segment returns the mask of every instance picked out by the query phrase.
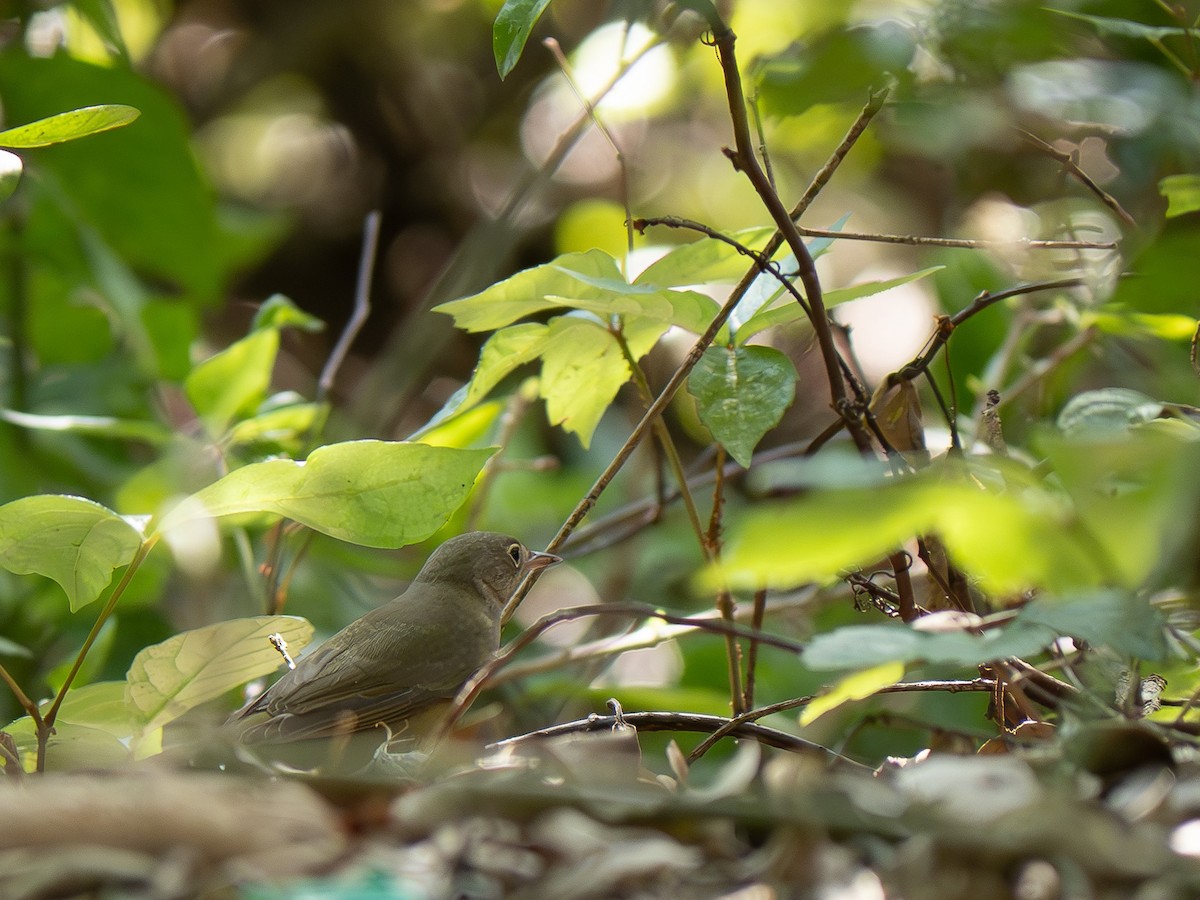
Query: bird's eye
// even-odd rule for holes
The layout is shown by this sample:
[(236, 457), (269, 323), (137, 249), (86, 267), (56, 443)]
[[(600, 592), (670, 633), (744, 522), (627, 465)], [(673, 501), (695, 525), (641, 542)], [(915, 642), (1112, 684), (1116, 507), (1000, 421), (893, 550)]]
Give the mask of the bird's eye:
[(515, 566), (520, 567), (522, 560), (522, 546), (518, 543), (512, 543), (507, 549), (508, 554)]

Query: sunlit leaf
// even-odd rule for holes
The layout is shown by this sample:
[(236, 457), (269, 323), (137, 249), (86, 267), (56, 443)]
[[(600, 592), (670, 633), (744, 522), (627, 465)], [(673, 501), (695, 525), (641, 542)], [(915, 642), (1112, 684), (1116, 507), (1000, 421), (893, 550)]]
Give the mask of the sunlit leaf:
[(714, 437), (742, 466), (749, 467), (754, 449), (763, 436), (779, 422), (784, 412), (794, 399), (797, 374), (794, 366), (785, 354), (773, 348), (753, 346), (736, 348), (712, 347), (706, 351), (688, 379), (688, 390), (697, 399), (699, 415)]
[(1099, 312), (1088, 318), (1100, 329), (1108, 333), (1124, 336), (1141, 336), (1148, 335), (1168, 340), (1182, 341), (1191, 339), (1197, 330), (1197, 320), (1189, 316), (1169, 313), (1132, 313), (1119, 310)]
[[(752, 264), (752, 260), (730, 244), (714, 238), (704, 238), (673, 248), (639, 274), (633, 283), (661, 287), (677, 287), (738, 280)], [(743, 246), (757, 251), (774, 232), (773, 228), (755, 227), (731, 233), (730, 237)]]
[(141, 544), (142, 536), (127, 520), (101, 505), (78, 497), (55, 495), (40, 495), (18, 499), (0, 507), (0, 565), (18, 575), (37, 574), (53, 579), (64, 589), (73, 612), (94, 601), (110, 582), (114, 570), (130, 563)]
[(501, 329), (490, 337), (481, 350), (479, 361), (471, 378), (464, 401), (466, 405), (471, 405), (487, 396), (500, 381), (519, 367), (539, 357), (549, 342), (551, 331), (549, 326), (537, 323), (524, 323)]
[(526, 43), (533, 28), (551, 0), (507, 0), (499, 12), (493, 26), (493, 49), (498, 72), (503, 80), (515, 67), (521, 56)]
[(694, 331), (702, 330), (715, 312), (711, 300), (698, 294), (673, 291), (652, 285), (626, 282), (615, 260), (602, 250), (594, 249), (581, 253), (565, 254), (549, 263), (519, 272), (475, 295), (439, 305), (435, 310), (453, 316), (458, 327), (471, 332), (496, 330), (536, 313), (563, 307), (591, 312), (604, 319), (613, 315), (649, 318), (666, 323), (677, 324)]
[(1167, 176), (1159, 181), (1159, 188), (1161, 195), (1167, 198), (1168, 202), (1166, 217), (1171, 218), (1200, 210), (1200, 175), (1189, 174)]
[(136, 712), (144, 730), (162, 727), (195, 707), (255, 678), (269, 674), (283, 665), (283, 659), (267, 637), (279, 632), (293, 656), (312, 639), (313, 629), (308, 620), (290, 616), (262, 616), (223, 622), (179, 634), (142, 650), (134, 657), (127, 676), (125, 700)]
[(882, 688), (896, 683), (903, 677), (905, 669), (903, 662), (888, 662), (856, 672), (841, 679), (825, 693), (817, 697), (802, 710), (799, 719), (800, 726), (806, 726), (821, 716), (848, 702), (863, 699), (872, 695)]
[(412, 443), (363, 440), (328, 445), (317, 449), (303, 462), (281, 459), (252, 464), (236, 470), (188, 498), (165, 516), (158, 527), (164, 531), (196, 518), (265, 512), (290, 518), (332, 537), (368, 546), (393, 548), (421, 541), (432, 535), (465, 500), (479, 471), (494, 450), (457, 449)]
[[(827, 581), (854, 567), (871, 565), (913, 536), (931, 532), (941, 536), (955, 561), (978, 580), (984, 589), (1004, 596), (1034, 585), (1060, 589), (1094, 585), (1103, 577), (1094, 560), (1094, 544), (1071, 522), (1071, 508), (1040, 488), (1011, 485), (1007, 493), (983, 488), (978, 481), (953, 474), (953, 468), (942, 466), (924, 475), (900, 477), (873, 489), (849, 488), (818, 490), (791, 501), (759, 507), (730, 524), (728, 545), (720, 567), (731, 586), (742, 589)], [(711, 573), (704, 583), (717, 584)]]
[(188, 398), (203, 421), (210, 435), (219, 437), (232, 421), (251, 415), (266, 396), (279, 344), (279, 331), (269, 328), (253, 332), (222, 351), (196, 365), (185, 381), (184, 386)]
[(254, 415), (236, 422), (227, 434), (230, 445), (257, 445), (266, 444), (298, 452), (313, 430), (315, 424), (325, 411), (326, 406), (316, 403), (295, 402), (263, 410)]
[(0, 132), (0, 147), (23, 149), (44, 147), (73, 140), (106, 131), (126, 125), (138, 118), (140, 112), (131, 106), (113, 104), (87, 107), (59, 114)]
[[(593, 322), (578, 318), (560, 317), (551, 322), (549, 339), (543, 354), (541, 389), (550, 422), (576, 434), (585, 448), (589, 446), (591, 438), (600, 419), (620, 388), (630, 379), (632, 372), (615, 338), (605, 329)], [(659, 332), (665, 331), (667, 325), (660, 325)]]

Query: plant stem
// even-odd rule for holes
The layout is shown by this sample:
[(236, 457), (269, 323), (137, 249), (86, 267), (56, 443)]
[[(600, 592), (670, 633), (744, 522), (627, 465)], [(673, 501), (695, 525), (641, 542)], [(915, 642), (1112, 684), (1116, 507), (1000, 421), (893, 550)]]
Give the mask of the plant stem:
[(47, 742), (64, 699), (105, 622), (108, 620), (133, 577), (160, 538), (160, 534), (155, 533), (142, 542), (89, 633), (50, 708), (39, 725), (37, 733), (37, 772), (44, 771)]

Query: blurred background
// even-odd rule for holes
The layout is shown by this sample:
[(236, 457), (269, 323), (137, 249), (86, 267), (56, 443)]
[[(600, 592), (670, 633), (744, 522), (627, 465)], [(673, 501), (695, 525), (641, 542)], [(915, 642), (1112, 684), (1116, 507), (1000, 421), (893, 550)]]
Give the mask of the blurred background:
[[(629, 248), (626, 215), (690, 217), (727, 233), (769, 221), (753, 191), (720, 151), (732, 138), (718, 64), (696, 20), (661, 2), (555, 0), (508, 78), (498, 77), (491, 35), (500, 0), (110, 0), (0, 2), (0, 91), (5, 127), (92, 103), (131, 103), (143, 114), (130, 128), (29, 154), (26, 181), (2, 211), (5, 274), (0, 289), (0, 407), (42, 415), (89, 415), (165, 425), (174, 438), (34, 430), (0, 422), (0, 503), (36, 492), (80, 493), (126, 513), (150, 513), (167, 497), (211, 479), (215, 460), (199, 439), (179, 385), (192, 364), (244, 335), (260, 303), (279, 293), (327, 324), (323, 331), (286, 330), (271, 389), (280, 406), (315, 394), (317, 378), (352, 310), (365, 215), (383, 213), (370, 317), (337, 376), (324, 440), (407, 437), (428, 421), (470, 375), (481, 343), (430, 309), (565, 252), (601, 247), (621, 258)], [(794, 203), (875, 90), (891, 86), (889, 100), (802, 221), (809, 227), (1002, 241), (989, 251), (840, 240), (819, 262), (826, 290), (942, 266), (934, 276), (839, 309), (869, 384), (913, 357), (932, 333), (935, 314), (962, 309), (981, 291), (1076, 273), (1105, 301), (1131, 259), (1148, 253), (1155, 280), (1133, 299), (1162, 317), (1140, 332), (1121, 320), (1119, 339), (1055, 360), (1054, 351), (1095, 323), (1088, 310), (1053, 297), (999, 305), (960, 330), (937, 377), (968, 415), (989, 387), (1017, 383), (1023, 371), (1050, 358), (1054, 368), (1005, 410), (1005, 431), (1017, 444), (1072, 391), (1117, 383), (1181, 402), (1196, 402), (1187, 344), (1197, 305), (1187, 247), (1198, 247), (1194, 217), (1165, 221), (1161, 178), (1200, 170), (1197, 45), (1178, 25), (1195, 19), (1198, 5), (1114, 0), (738, 0), (724, 4), (780, 196)], [(544, 543), (625, 439), (642, 406), (631, 389), (603, 420), (589, 448), (549, 426), (535, 404), (509, 431), (505, 465), (486, 494), (449, 527), (496, 527)], [(121, 677), (133, 651), (178, 629), (256, 611), (232, 549), (196, 570), (153, 560), (104, 638), (90, 677)], [(702, 604), (687, 587), (700, 553), (674, 512), (652, 533), (555, 571), (527, 612), (601, 596), (685, 607)], [(329, 630), (396, 592), (429, 547), (382, 555), (317, 537), (301, 551), (288, 608)], [(0, 572), (0, 635), (29, 653), (13, 663), (25, 683), (53, 685), (90, 619), (67, 616), (55, 589)], [(693, 644), (686, 669), (673, 645), (637, 666), (665, 708), (725, 708), (720, 642)], [(800, 369), (798, 399), (765, 447), (809, 440), (829, 422), (827, 393), (805, 329), (770, 335)], [(642, 451), (596, 514), (653, 494), (658, 460)], [(701, 458), (710, 440), (683, 396), (671, 414), (689, 463)], [(693, 339), (668, 335), (646, 362), (653, 388), (661, 386)], [(631, 272), (688, 235), (659, 228), (632, 239)], [(1031, 250), (1022, 239), (1124, 240), (1121, 250)], [(584, 103), (624, 68), (629, 71), (598, 106), (607, 134), (587, 125)], [(1130, 217), (1129, 221), (1063, 169), (1067, 155)], [(767, 673), (763, 693), (792, 695), (805, 687)], [(300, 447), (271, 438), (246, 457)], [(543, 39), (554, 38), (569, 62), (570, 80)], [(527, 373), (517, 373), (497, 394), (512, 397)]]

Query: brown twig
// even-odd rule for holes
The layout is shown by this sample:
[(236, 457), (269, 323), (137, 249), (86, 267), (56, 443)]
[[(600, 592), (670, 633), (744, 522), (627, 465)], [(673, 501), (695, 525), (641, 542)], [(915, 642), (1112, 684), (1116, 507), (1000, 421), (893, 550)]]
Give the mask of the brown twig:
[(801, 283), (810, 309), (809, 314), (828, 380), (832, 409), (845, 419), (847, 428), (860, 452), (869, 452), (871, 446), (869, 434), (847, 400), (840, 363), (824, 303), (822, 290), (813, 259), (802, 239), (790, 213), (772, 187), (754, 152), (739, 68), (735, 51), (736, 35), (711, 7), (708, 14), (710, 27), (724, 79), (727, 101), (734, 130), (735, 148), (725, 150), (733, 165), (747, 177), (795, 258)]
[(371, 286), (380, 233), (381, 211), (373, 210), (365, 217), (363, 239), (352, 313), (329, 356), (318, 380), (315, 398), (318, 403), (324, 402), (331, 391), (340, 368), (348, 354), (352, 344), (366, 322), (371, 310), (370, 299)]
[(806, 237), (817, 237), (855, 241), (979, 250), (1017, 248), (1036, 250), (1084, 249), (1095, 250), (1113, 250), (1119, 247), (1119, 241), (1040, 240), (1028, 239), (1004, 241), (870, 233), (847, 232), (801, 227), (797, 226), (799, 233)]
[(803, 194), (791, 211), (791, 219), (798, 221), (831, 178), (874, 117), (883, 108), (892, 88), (888, 86), (870, 93), (868, 100), (835, 150), (814, 176)]
[(951, 316), (938, 316), (935, 331), (920, 354), (909, 363), (888, 375), (884, 382), (888, 388), (903, 381), (915, 379), (927, 369), (958, 326), (998, 302), (1013, 297), (1048, 290), (1063, 290), (1083, 286), (1085, 279), (1073, 277), (1048, 281), (1028, 283), (994, 293), (984, 290), (969, 305)]
[[(759, 645), (757, 640), (751, 639), (748, 644), (745, 665), (745, 682), (743, 692), (743, 702), (739, 712), (744, 712), (753, 708)], [(761, 588), (754, 593), (751, 626), (755, 631), (761, 631), (765, 615), (767, 591)]]
[[(821, 695), (817, 694), (790, 699), (755, 709), (730, 719), (726, 725), (716, 730), (692, 751), (688, 758), (688, 763), (694, 763), (724, 737), (737, 734), (737, 728), (745, 724), (767, 716), (807, 706)], [(970, 680), (928, 680), (916, 682), (902, 682), (880, 688), (875, 694), (895, 693), (934, 692), (949, 693), (991, 691), (995, 689), (995, 682), (984, 677)]]
[(1041, 138), (1024, 129), (1017, 129), (1024, 140), (1042, 152), (1059, 162), (1069, 174), (1077, 179), (1120, 219), (1131, 228), (1136, 230), (1138, 226), (1136, 221), (1120, 204), (1116, 199), (1101, 188), (1078, 164), (1074, 154), (1061, 151)]
[(900, 619), (905, 622), (913, 622), (920, 616), (914, 596), (910, 573), (912, 562), (911, 558), (907, 552), (901, 550), (893, 553), (889, 556), (889, 560), (897, 590), (897, 608)]
[(580, 606), (555, 612), (542, 617), (502, 649), (497, 656), (478, 671), (461, 687), (437, 732), (441, 737), (448, 733), (496, 672), (518, 653), (553, 626), (580, 618), (615, 615), (659, 619), (670, 624), (685, 625), (718, 634), (755, 639), (763, 643), (798, 654), (804, 649), (802, 644), (776, 635), (760, 632), (723, 620), (674, 615), (654, 607), (633, 603), (618, 603)]
[[(645, 712), (624, 713), (621, 719), (624, 723), (644, 732), (692, 732), (711, 733), (729, 726), (733, 720), (718, 716), (690, 713), (649, 711)], [(736, 723), (726, 734), (757, 740), (765, 745), (788, 751), (818, 753), (833, 762), (867, 771), (868, 767), (808, 740), (746, 721)], [(584, 719), (552, 726), (503, 740), (488, 746), (494, 748), (513, 746), (532, 740), (570, 734), (610, 731), (617, 723), (617, 717), (592, 714)]]

